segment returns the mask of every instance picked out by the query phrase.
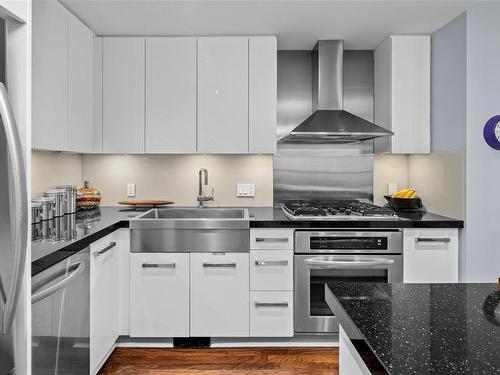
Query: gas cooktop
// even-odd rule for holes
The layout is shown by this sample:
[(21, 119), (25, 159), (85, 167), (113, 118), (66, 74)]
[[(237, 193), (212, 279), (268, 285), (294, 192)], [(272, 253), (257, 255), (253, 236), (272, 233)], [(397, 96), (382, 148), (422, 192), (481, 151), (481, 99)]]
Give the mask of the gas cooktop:
[(302, 200), (298, 201), (290, 201), (283, 204), (282, 208), (286, 216), (292, 220), (378, 220), (396, 220), (399, 218), (391, 208), (382, 207), (369, 203), (357, 200), (336, 200), (314, 201), (307, 201)]

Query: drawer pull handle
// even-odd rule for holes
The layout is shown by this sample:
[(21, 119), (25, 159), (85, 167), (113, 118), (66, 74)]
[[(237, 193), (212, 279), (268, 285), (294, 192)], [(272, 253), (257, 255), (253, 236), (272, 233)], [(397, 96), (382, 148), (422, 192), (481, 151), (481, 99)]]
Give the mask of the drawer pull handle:
[(96, 258), (97, 257), (100, 256), (104, 254), (116, 246), (118, 244), (114, 241), (113, 241), (111, 242), (110, 242), (108, 246), (107, 246), (103, 249), (95, 253)]
[(288, 242), (290, 238), (286, 237), (266, 237), (268, 238), (260, 237), (256, 237), (255, 241), (258, 242)]
[(255, 302), (255, 307), (288, 307), (289, 303), (286, 301), (283, 302)]
[(286, 260), (274, 260), (270, 261), (260, 260), (255, 260), (255, 265), (258, 266), (287, 266), (288, 264), (288, 260), (284, 259)]
[(176, 263), (142, 263), (142, 268), (174, 268), (176, 267)]
[(451, 239), (449, 238), (430, 238), (416, 237), (415, 240), (416, 243), (423, 242), (436, 242), (447, 243), (451, 242)]
[(203, 267), (206, 268), (236, 268), (236, 263), (203, 263)]

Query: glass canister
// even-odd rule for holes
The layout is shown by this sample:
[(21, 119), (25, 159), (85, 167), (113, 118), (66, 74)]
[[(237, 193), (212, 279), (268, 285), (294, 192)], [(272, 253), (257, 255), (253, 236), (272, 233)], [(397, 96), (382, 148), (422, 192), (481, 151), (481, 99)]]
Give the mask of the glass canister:
[(62, 189), (52, 189), (54, 190), (45, 191), (44, 196), (49, 197), (53, 197), (55, 200), (55, 211), (54, 216), (57, 217), (63, 216), (66, 212), (66, 205), (67, 195), (66, 190)]
[(66, 209), (65, 214), (71, 214), (76, 212), (76, 202), (77, 186), (75, 185), (60, 185), (55, 187), (57, 188), (55, 189), (61, 189), (66, 191)]
[(96, 189), (90, 186), (89, 181), (84, 181), (84, 187), (77, 190), (76, 203), (78, 209), (91, 209), (98, 206), (101, 200), (101, 196), (100, 192)]

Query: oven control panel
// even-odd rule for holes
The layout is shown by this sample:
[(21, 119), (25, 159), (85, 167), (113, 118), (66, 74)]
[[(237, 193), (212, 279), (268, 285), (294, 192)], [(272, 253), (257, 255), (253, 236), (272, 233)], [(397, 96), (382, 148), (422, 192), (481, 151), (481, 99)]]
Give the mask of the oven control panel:
[(388, 250), (388, 244), (387, 237), (361, 237), (357, 236), (347, 237), (330, 237), (327, 236), (323, 237), (310, 237), (310, 250), (334, 250), (338, 249), (347, 250)]

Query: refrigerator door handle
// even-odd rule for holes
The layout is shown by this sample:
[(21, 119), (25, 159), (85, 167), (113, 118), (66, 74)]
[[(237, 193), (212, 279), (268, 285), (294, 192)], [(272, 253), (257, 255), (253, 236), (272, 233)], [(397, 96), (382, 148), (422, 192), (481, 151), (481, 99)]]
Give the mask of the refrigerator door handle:
[(16, 216), (11, 221), (13, 228), (11, 232), (11, 239), (13, 254), (12, 277), (7, 287), (3, 315), (1, 316), (0, 326), (2, 334), (7, 334), (11, 329), (15, 314), (24, 275), (28, 234), (28, 197), (26, 175), (22, 146), (13, 112), (9, 102), (7, 91), (3, 83), (0, 83), (0, 114), (6, 137), (8, 156), (11, 168), (10, 172), (13, 190), (12, 195), (14, 199), (14, 207), (10, 211)]

